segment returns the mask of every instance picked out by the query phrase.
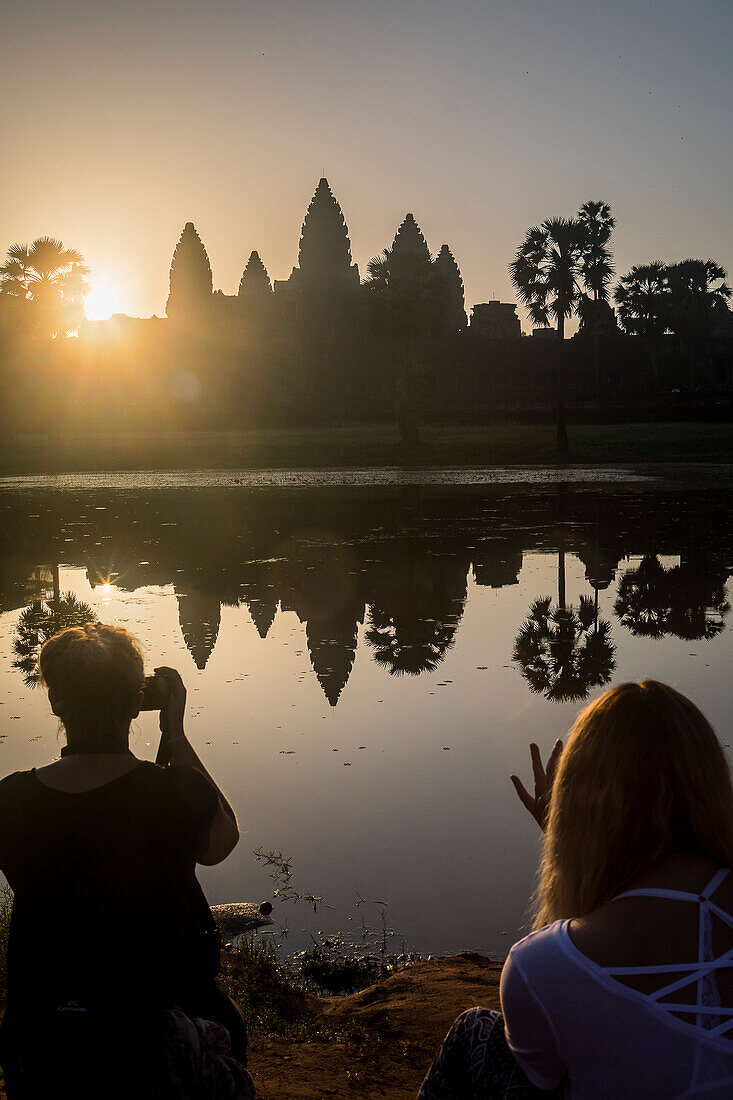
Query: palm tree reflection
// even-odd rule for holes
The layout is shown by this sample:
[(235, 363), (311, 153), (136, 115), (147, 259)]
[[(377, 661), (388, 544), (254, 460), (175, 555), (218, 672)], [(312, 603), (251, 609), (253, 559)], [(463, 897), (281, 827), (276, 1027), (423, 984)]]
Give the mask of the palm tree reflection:
[(655, 555), (646, 555), (636, 569), (626, 572), (621, 578), (614, 610), (624, 626), (634, 635), (658, 638), (671, 634), (686, 640), (711, 639), (723, 631), (725, 617), (730, 609), (725, 590), (726, 571), (717, 569), (703, 556), (697, 555), (667, 570)]
[(73, 592), (67, 592), (48, 601), (39, 598), (23, 610), (19, 618), (13, 643), (14, 659), (11, 666), (21, 672), (26, 685), (33, 688), (40, 682), (40, 672), (38, 661), (40, 650), (45, 642), (55, 634), (69, 627), (80, 626), (97, 620), (97, 616), (89, 605), (79, 600)]
[(593, 599), (582, 595), (577, 609), (561, 604), (553, 609), (551, 597), (542, 597), (533, 602), (516, 638), (513, 659), (519, 666), (532, 691), (558, 702), (584, 699), (592, 688), (609, 682), (615, 666), (610, 624), (605, 619), (598, 619)]
[(467, 563), (453, 558), (420, 559), (406, 555), (402, 560), (391, 563), (391, 567), (378, 580), (376, 597), (369, 608), (365, 640), (374, 651), (374, 661), (394, 675), (415, 675), (436, 670), (454, 644), (455, 634), (462, 617), (466, 596)]

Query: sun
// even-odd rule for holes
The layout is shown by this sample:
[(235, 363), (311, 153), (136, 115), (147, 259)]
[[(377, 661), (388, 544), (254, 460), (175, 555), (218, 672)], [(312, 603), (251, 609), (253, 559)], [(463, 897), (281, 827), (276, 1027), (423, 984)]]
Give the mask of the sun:
[(119, 293), (113, 286), (103, 281), (94, 280), (89, 294), (86, 299), (85, 305), (86, 315), (89, 320), (106, 320), (115, 313), (122, 312)]

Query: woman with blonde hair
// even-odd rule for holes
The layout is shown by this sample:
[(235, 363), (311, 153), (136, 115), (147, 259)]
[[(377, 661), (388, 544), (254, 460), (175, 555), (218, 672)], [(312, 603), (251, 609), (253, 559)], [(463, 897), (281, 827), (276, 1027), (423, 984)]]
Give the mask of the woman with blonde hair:
[(534, 931), (513, 947), (503, 969), (501, 984), (502, 1015), (482, 1008), (467, 1011), (455, 1022), (421, 1088), (420, 1100), (509, 1097), (521, 1100), (553, 1094), (592, 1100), (641, 1100), (689, 1097), (729, 1098), (733, 1093), (733, 827), (733, 789), (727, 757), (709, 722), (689, 699), (664, 683), (648, 681), (618, 685), (592, 702), (574, 723), (565, 749), (557, 742), (544, 769), (537, 746), (531, 746), (535, 791), (533, 797), (516, 776), (511, 776), (519, 797), (546, 833), (534, 906)]
[(232, 851), (239, 837), (235, 813), (186, 738), (183, 727), (186, 690), (175, 669), (157, 668), (154, 685), (171, 766), (163, 767), (134, 757), (129, 747), (130, 722), (138, 715), (144, 696), (143, 659), (138, 642), (125, 630), (98, 623), (65, 630), (47, 641), (40, 653), (40, 668), (52, 710), (63, 725), (67, 742), (60, 759), (43, 767), (9, 775), (0, 782), (0, 866), (14, 892), (7, 965), (7, 1006), (0, 1033), (0, 1057), (9, 1099), (47, 1096), (164, 1098), (171, 1076), (169, 1053), (177, 1048), (176, 1020), (195, 1016), (226, 1028), (233, 1074), (247, 1084), (245, 1023), (233, 1004), (217, 990), (218, 942), (213, 918), (195, 874), (196, 864), (218, 864)]

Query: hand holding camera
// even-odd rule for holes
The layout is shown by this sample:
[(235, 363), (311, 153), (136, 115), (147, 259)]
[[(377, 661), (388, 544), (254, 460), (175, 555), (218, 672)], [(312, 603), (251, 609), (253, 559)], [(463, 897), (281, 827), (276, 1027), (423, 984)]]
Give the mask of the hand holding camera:
[(154, 675), (145, 677), (141, 710), (160, 710), (160, 719), (161, 739), (155, 763), (164, 764), (170, 763), (170, 744), (184, 737), (183, 721), (186, 699), (186, 689), (178, 670), (165, 666), (154, 669)]

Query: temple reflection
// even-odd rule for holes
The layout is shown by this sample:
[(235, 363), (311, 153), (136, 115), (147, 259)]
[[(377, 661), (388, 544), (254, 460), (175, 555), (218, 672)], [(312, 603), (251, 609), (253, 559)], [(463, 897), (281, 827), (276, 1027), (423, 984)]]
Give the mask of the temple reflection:
[[(483, 487), (480, 491), (390, 490), (219, 490), (5, 494), (0, 539), (0, 611), (21, 611), (14, 635), (14, 667), (32, 683), (38, 646), (57, 629), (93, 618), (92, 608), (60, 588), (59, 565), (84, 568), (91, 588), (112, 584), (117, 592), (132, 592), (148, 586), (168, 587), (176, 596), (180, 631), (197, 668), (204, 671), (218, 643), (222, 606), (246, 608), (259, 639), (267, 638), (279, 611), (293, 611), (303, 625), (311, 667), (330, 706), (336, 706), (349, 681), (358, 646), (391, 676), (436, 671), (457, 640), (471, 585), (496, 589), (519, 584), (525, 555), (538, 552), (557, 555), (557, 592), (529, 592), (526, 617), (517, 627), (511, 659), (531, 690), (554, 700), (581, 699), (614, 675), (614, 629), (650, 638), (712, 639), (722, 632), (729, 609), (725, 584), (733, 569), (733, 503), (711, 493), (683, 501), (683, 496), (617, 489), (610, 502), (608, 492)], [(566, 595), (566, 562), (570, 556), (582, 562), (587, 590), (570, 601)], [(614, 622), (599, 614), (599, 594), (615, 585)]]

